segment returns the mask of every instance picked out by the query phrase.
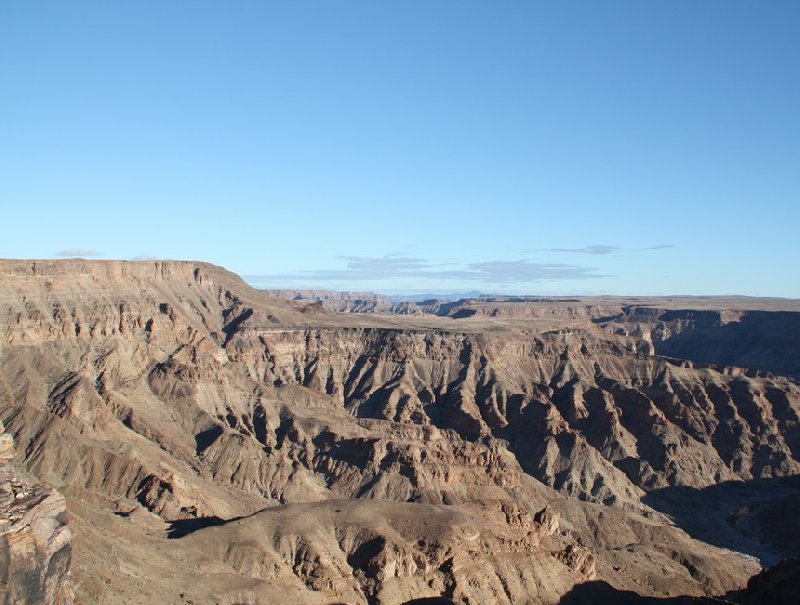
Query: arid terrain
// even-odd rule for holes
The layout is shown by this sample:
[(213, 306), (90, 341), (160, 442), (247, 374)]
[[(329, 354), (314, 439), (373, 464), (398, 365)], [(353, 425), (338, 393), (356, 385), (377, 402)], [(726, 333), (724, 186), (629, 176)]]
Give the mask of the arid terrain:
[(797, 585), (796, 562), (789, 560), (747, 584), (757, 574), (800, 552), (800, 300), (736, 298), (490, 298), (396, 304), (368, 293), (340, 296), (257, 291), (220, 267), (192, 261), (0, 261), (0, 418), (5, 431), (0, 444), (0, 603), (157, 603), (404, 604), (430, 602), (468, 604), (711, 603), (722, 597), (746, 604), (777, 602)]

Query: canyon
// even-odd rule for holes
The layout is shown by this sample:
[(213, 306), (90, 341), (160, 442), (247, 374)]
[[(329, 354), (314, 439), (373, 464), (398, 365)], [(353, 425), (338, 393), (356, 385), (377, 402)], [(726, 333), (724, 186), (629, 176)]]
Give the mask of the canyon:
[[(397, 303), (375, 296), (255, 290), (229, 271), (205, 263), (177, 261), (0, 261), (0, 420), (8, 434), (0, 481), (0, 520), (5, 506), (29, 507), (0, 530), (0, 602), (34, 602), (43, 589), (52, 603), (221, 603), (398, 604), (419, 602), (533, 604), (758, 601), (757, 590), (768, 591), (792, 574), (800, 532), (800, 300), (736, 298), (504, 297)], [(31, 533), (33, 525), (47, 529), (25, 559), (15, 554), (10, 537)], [(44, 584), (17, 590), (10, 561), (26, 566)]]

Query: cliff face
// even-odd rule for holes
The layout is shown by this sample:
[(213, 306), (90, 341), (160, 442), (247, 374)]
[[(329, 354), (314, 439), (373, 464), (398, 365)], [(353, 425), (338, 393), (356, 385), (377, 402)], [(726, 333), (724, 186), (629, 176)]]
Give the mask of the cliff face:
[(800, 472), (800, 390), (789, 379), (732, 368), (716, 368), (652, 355), (656, 341), (640, 332), (574, 312), (496, 322), (485, 317), (420, 319), (341, 316), (266, 297), (216, 266), (189, 263), (19, 262), (0, 263), (0, 417), (16, 437), (26, 471), (63, 489), (75, 518), (75, 586), (82, 602), (274, 602), (291, 593), (293, 602), (396, 603), (441, 595), (457, 602), (557, 603), (574, 585), (598, 578), (618, 588), (652, 596), (720, 594), (743, 585), (758, 568), (752, 560), (693, 540), (641, 499), (648, 490), (678, 486), (705, 488), (723, 481), (786, 476)]
[[(503, 441), (528, 473), (562, 491), (588, 499), (608, 502), (638, 496), (635, 487), (647, 489), (672, 485), (705, 486), (725, 480), (783, 476), (799, 471), (798, 454), (800, 391), (790, 380), (774, 377), (757, 377), (736, 369), (722, 370), (636, 352), (637, 342), (609, 339), (594, 331), (565, 331), (533, 335), (469, 335), (369, 330), (309, 330), (289, 333), (243, 333), (230, 342), (229, 359), (247, 369), (248, 376), (261, 383), (277, 385), (298, 384), (333, 398), (357, 417), (449, 429), (470, 442), (491, 436)], [(593, 471), (579, 471), (581, 463), (593, 465)]]
[(59, 493), (33, 481), (14, 467), (11, 463), (14, 457), (13, 440), (0, 422), (0, 602), (19, 605), (49, 603), (60, 605), (71, 605), (73, 601), (69, 580), (69, 573), (71, 557), (71, 534), (66, 522), (66, 510), (64, 497)]
[(331, 311), (368, 314), (372, 313), (430, 315), (462, 320), (468, 318), (493, 318), (592, 322), (613, 333), (631, 335), (652, 344), (656, 354), (720, 366), (731, 366), (768, 371), (780, 375), (800, 378), (800, 361), (795, 353), (800, 345), (800, 302), (786, 299), (753, 299), (745, 297), (681, 297), (624, 299), (612, 297), (562, 299), (534, 297), (486, 297), (448, 302), (435, 300), (394, 304), (386, 298), (370, 292), (342, 292), (307, 290), (267, 290), (268, 294), (281, 298), (314, 303)]
[(733, 366), (765, 370), (782, 375), (800, 378), (800, 359), (796, 353), (800, 344), (800, 311), (769, 311), (736, 309), (718, 310), (670, 310), (629, 307), (608, 323), (632, 334), (639, 335), (653, 343), (656, 354), (725, 366)]
[(395, 303), (386, 297), (370, 292), (319, 290), (269, 289), (262, 291), (268, 296), (293, 301), (299, 303), (312, 304), (329, 311), (340, 313), (354, 313), (369, 314), (376, 313), (406, 315), (419, 315), (430, 311), (428, 307), (418, 305), (411, 302), (403, 302)]

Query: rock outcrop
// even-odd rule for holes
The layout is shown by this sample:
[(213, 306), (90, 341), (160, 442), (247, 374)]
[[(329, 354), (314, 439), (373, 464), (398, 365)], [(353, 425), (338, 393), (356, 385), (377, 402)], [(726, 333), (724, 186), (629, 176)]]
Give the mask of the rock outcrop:
[(65, 500), (61, 494), (33, 481), (15, 469), (11, 463), (14, 457), (13, 440), (0, 421), (0, 602), (18, 605), (38, 605), (42, 604), (71, 605), (73, 601), (69, 580), (71, 553), (71, 534), (66, 522), (66, 511)]

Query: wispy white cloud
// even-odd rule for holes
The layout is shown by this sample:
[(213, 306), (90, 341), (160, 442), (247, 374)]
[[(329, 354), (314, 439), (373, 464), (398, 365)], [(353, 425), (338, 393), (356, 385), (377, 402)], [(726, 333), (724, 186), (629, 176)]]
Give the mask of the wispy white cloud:
[(661, 244), (663, 245), (658, 245), (645, 248), (648, 250), (657, 250), (672, 249), (677, 248), (677, 246), (672, 244)]
[(58, 251), (54, 253), (54, 256), (69, 258), (75, 258), (98, 257), (103, 256), (103, 253), (95, 250), (84, 248), (71, 248)]
[(619, 246), (598, 244), (576, 248), (553, 248), (539, 249), (536, 251), (557, 252), (562, 252), (593, 255), (606, 255), (611, 254), (619, 250)]
[(147, 254), (140, 254), (131, 258), (131, 260), (138, 261), (145, 261), (158, 260), (158, 258), (154, 256)]
[(248, 281), (261, 284), (295, 283), (309, 285), (321, 282), (355, 282), (393, 280), (404, 278), (435, 280), (439, 282), (455, 282), (491, 285), (517, 284), (556, 280), (588, 279), (606, 276), (597, 273), (595, 268), (578, 265), (558, 263), (539, 263), (526, 260), (477, 262), (464, 265), (459, 268), (442, 268), (453, 267), (454, 263), (432, 264), (427, 259), (397, 255), (388, 255), (381, 257), (347, 256), (338, 258), (345, 261), (345, 267), (341, 269), (310, 270), (275, 274), (249, 275), (245, 276)]

